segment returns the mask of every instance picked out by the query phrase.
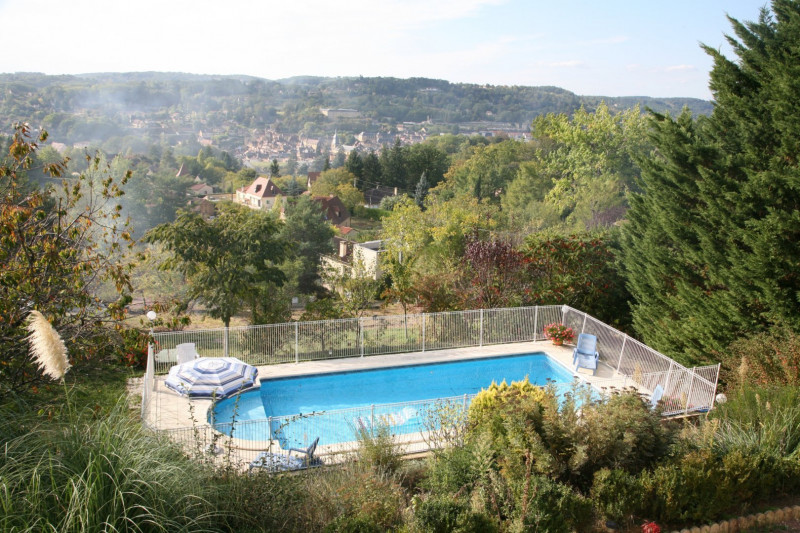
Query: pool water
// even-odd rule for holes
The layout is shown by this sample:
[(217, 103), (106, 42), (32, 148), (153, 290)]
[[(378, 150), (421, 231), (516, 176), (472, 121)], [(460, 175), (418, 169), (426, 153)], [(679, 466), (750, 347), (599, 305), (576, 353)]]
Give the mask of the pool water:
[[(302, 446), (319, 436), (321, 444), (354, 441), (357, 428), (368, 429), (379, 423), (388, 425), (394, 435), (423, 431), (426, 412), (440, 398), (460, 398), (450, 400), (466, 407), (473, 394), (495, 382), (522, 380), (527, 376), (532, 384), (542, 386), (552, 382), (563, 394), (573, 383), (573, 374), (543, 353), (526, 354), (404, 366), (276, 378), (262, 378), (260, 387), (219, 401), (212, 412), (216, 428), (230, 435), (231, 422), (235, 422), (234, 437), (246, 440), (278, 439), (282, 447)], [(266, 426), (269, 417), (273, 417), (269, 431)]]

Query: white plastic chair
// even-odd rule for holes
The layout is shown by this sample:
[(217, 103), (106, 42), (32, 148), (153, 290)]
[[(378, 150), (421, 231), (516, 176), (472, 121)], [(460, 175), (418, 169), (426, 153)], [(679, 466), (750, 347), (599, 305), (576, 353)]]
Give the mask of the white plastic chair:
[(176, 345), (177, 359), (177, 364), (179, 365), (193, 360), (198, 358), (199, 356), (195, 348), (195, 343), (184, 343)]

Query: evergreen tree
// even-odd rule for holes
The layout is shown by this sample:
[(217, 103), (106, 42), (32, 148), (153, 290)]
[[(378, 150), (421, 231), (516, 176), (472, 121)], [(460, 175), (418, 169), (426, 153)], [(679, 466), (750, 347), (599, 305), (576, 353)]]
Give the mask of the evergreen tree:
[(420, 179), (416, 185), (415, 194), (415, 202), (420, 208), (424, 210), (424, 201), (428, 195), (429, 185), (425, 172), (423, 172)]
[(373, 188), (382, 181), (382, 170), (380, 160), (372, 149), (367, 155), (362, 158), (363, 162), (363, 166), (361, 178), (365, 188)]
[(346, 169), (357, 177), (359, 181), (358, 188), (363, 190), (363, 184), (361, 181), (363, 178), (364, 164), (359, 154), (356, 150), (352, 150), (348, 156), (345, 165)]
[(278, 162), (277, 159), (273, 159), (270, 166), (270, 175), (272, 178), (276, 178), (280, 176), (280, 167)]
[(687, 111), (676, 119), (655, 114), (651, 119), (651, 136), (657, 149), (652, 159), (642, 159), (641, 193), (633, 194), (623, 238), (621, 259), (634, 300), (633, 324), (645, 342), (687, 363), (716, 361), (734, 339), (782, 322), (800, 331), (800, 316), (797, 306), (800, 284), (797, 268), (800, 261), (800, 175), (797, 155), (800, 151), (800, 62), (800, 3), (795, 0), (774, 0), (771, 14), (763, 9), (758, 22), (743, 23), (730, 19), (737, 38), (729, 37), (739, 61), (731, 61), (714, 49), (704, 47), (714, 60), (710, 86), (717, 102), (711, 117), (692, 120)]

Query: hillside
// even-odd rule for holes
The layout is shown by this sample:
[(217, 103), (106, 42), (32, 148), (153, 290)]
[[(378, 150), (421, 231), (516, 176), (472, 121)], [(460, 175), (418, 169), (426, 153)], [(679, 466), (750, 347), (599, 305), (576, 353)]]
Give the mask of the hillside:
[[(114, 137), (123, 148), (126, 137), (176, 144), (182, 135), (195, 137), (200, 131), (222, 148), (232, 149), (245, 143), (249, 131), (269, 128), (281, 133), (320, 137), (336, 132), (349, 133), (388, 131), (403, 123), (424, 123), (428, 134), (468, 132), (493, 129), (526, 131), (534, 117), (549, 113), (571, 113), (582, 105), (591, 111), (603, 100), (613, 109), (625, 109), (634, 105), (675, 114), (686, 105), (696, 114), (708, 114), (712, 108), (711, 102), (696, 99), (676, 98), (580, 96), (556, 87), (483, 86), (430, 79), (298, 77), (280, 80), (269, 80), (243, 76), (220, 76), (143, 72), (139, 73), (103, 73), (72, 76), (51, 76), (34, 73), (0, 74), (0, 121), (5, 127), (19, 120), (47, 128), (53, 140), (68, 144), (87, 142), (102, 143)], [(320, 110), (349, 109), (349, 113), (327, 116)]]

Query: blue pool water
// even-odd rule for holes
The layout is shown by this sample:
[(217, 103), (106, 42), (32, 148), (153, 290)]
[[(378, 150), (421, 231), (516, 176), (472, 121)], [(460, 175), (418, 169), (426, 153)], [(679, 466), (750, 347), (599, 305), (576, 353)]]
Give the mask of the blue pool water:
[[(492, 381), (516, 381), (528, 377), (533, 385), (555, 383), (557, 388), (566, 390), (573, 382), (573, 374), (542, 353), (537, 353), (446, 362), (278, 378), (262, 378), (260, 387), (219, 401), (214, 408), (213, 416), (216, 428), (229, 435), (231, 422), (235, 421), (234, 437), (246, 440), (268, 440), (270, 432), (284, 447), (303, 446), (318, 436), (322, 445), (355, 440), (355, 428), (368, 428), (379, 423), (389, 425), (393, 434), (403, 434), (423, 431), (424, 412), (434, 404), (434, 399), (460, 397), (457, 404), (466, 405), (470, 398), (462, 399), (464, 395), (472, 395), (489, 386)], [(266, 420), (270, 417), (279, 417), (268, 430)], [(391, 404), (414, 402), (428, 400), (412, 406)], [(285, 415), (301, 415), (288, 420)]]

